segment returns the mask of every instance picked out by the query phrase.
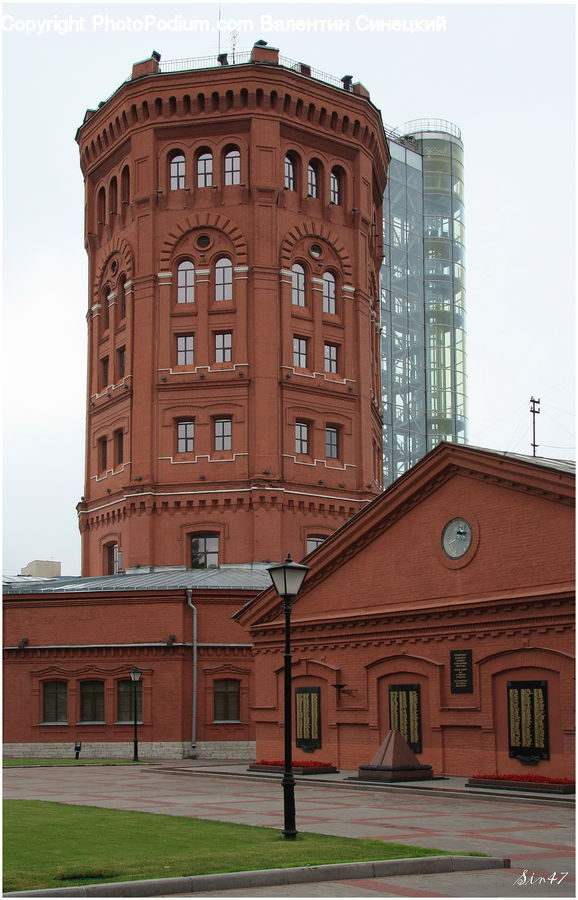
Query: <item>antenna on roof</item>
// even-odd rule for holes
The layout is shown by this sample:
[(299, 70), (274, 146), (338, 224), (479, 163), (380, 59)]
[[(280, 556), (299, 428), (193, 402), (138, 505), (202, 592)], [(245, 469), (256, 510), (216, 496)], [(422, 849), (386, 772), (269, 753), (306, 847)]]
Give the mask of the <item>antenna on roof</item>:
[(536, 450), (538, 445), (536, 443), (536, 415), (540, 413), (539, 404), (540, 406), (540, 398), (536, 399), (532, 396), (530, 399), (530, 403), (531, 405), (530, 410), (532, 417), (532, 441), (531, 445), (533, 449), (532, 457), (536, 457)]

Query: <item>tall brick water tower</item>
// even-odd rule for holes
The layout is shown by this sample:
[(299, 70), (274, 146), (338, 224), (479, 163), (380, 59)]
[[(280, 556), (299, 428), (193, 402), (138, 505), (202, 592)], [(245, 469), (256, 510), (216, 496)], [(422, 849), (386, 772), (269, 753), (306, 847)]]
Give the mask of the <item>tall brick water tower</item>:
[(133, 66), (132, 76), (95, 110), (88, 110), (77, 135), (85, 184), (85, 239), (89, 259), (88, 376), (85, 490), (78, 508), (85, 576), (168, 566), (203, 567), (283, 559), (288, 550), (299, 560), (366, 504), (382, 488), (378, 282), (382, 251), (382, 198), (389, 158), (381, 118), (364, 87), (346, 76), (341, 81), (279, 56), (278, 51), (259, 41), (250, 53), (211, 60), (186, 60), (161, 65), (158, 54)]

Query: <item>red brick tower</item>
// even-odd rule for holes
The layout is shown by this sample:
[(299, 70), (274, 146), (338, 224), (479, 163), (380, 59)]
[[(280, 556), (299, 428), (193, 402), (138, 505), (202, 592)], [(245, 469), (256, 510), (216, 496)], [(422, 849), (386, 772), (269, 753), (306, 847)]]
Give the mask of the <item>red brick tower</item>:
[(278, 51), (259, 42), (244, 62), (199, 69), (169, 66), (162, 72), (157, 55), (133, 66), (132, 76), (97, 110), (88, 110), (77, 135), (86, 190), (85, 232), (89, 264), (87, 448), (85, 493), (78, 508), (83, 545), (83, 575), (97, 575), (140, 566), (207, 566), (282, 559), (288, 550), (298, 559), (360, 509), (381, 487), (381, 447), (378, 277), (381, 258), (381, 204), (389, 157), (380, 116), (362, 85), (319, 80), (307, 66), (280, 61)]

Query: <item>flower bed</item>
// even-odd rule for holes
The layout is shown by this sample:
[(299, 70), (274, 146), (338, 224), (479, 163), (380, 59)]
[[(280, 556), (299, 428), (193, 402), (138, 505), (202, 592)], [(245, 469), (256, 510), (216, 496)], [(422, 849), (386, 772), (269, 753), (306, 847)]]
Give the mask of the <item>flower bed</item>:
[[(326, 774), (338, 772), (338, 770), (332, 763), (326, 762), (320, 762), (309, 760), (292, 761), (292, 769), (294, 774), (306, 775), (311, 774)], [(283, 772), (285, 763), (282, 761), (274, 761), (262, 760), (258, 763), (252, 764), (248, 767), (249, 771)]]
[(562, 794), (575, 794), (575, 783), (572, 779), (555, 778), (547, 776), (518, 774), (502, 775), (495, 774), (487, 775), (476, 774), (469, 778), (467, 785), (494, 788)]

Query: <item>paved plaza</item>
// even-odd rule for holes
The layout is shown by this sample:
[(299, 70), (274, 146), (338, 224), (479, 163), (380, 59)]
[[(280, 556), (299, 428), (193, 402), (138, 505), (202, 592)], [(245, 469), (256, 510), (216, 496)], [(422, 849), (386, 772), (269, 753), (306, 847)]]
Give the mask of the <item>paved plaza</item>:
[[(464, 784), (464, 779), (448, 779), (427, 792), (346, 784), (344, 774), (313, 784), (300, 779), (296, 787), (297, 827), (301, 831), (401, 842), (455, 852), (478, 852), (512, 859), (512, 869), (457, 873), (404, 876), (202, 893), (193, 896), (298, 896), (373, 896), (528, 897), (575, 896), (574, 837), (574, 810), (552, 800), (545, 804), (516, 796), (481, 797), (453, 791)], [(246, 764), (224, 765), (200, 761), (182, 761), (134, 767), (24, 768), (4, 769), (4, 792), (5, 798), (42, 800), (202, 818), (282, 829), (283, 815), (280, 778), (239, 777), (246, 773)]]

